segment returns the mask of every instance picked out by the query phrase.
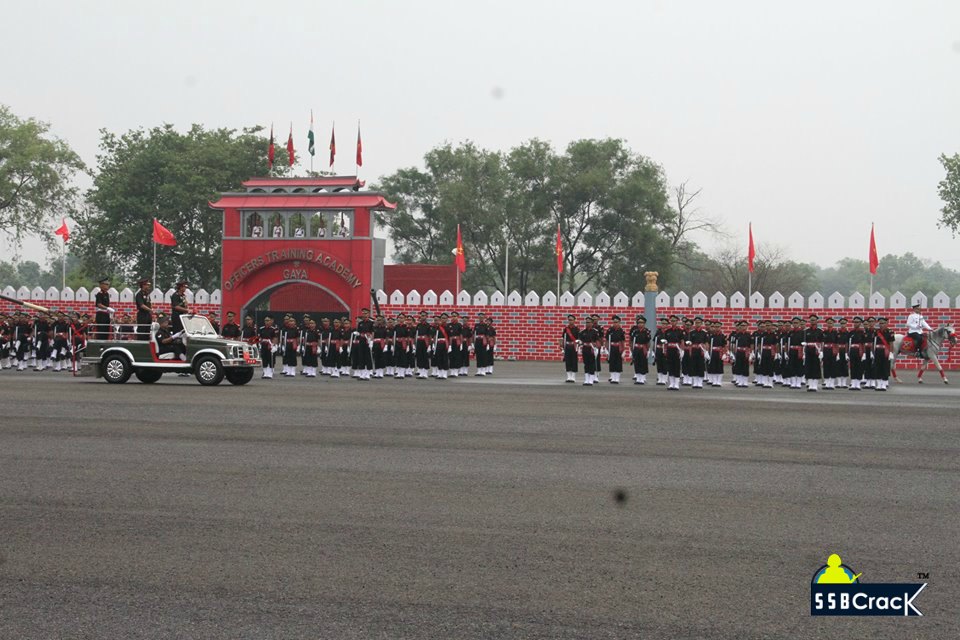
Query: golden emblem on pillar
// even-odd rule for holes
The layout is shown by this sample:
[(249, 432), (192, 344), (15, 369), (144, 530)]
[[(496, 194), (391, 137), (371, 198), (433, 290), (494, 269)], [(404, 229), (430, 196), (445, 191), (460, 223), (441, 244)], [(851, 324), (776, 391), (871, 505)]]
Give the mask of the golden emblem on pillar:
[(655, 292), (659, 291), (657, 282), (658, 272), (648, 271), (644, 273), (646, 281), (645, 291), (651, 292)]

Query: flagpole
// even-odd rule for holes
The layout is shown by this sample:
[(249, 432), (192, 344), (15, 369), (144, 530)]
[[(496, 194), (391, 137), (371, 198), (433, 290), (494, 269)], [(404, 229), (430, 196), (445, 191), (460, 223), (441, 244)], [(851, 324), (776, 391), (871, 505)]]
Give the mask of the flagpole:
[(153, 277), (152, 281), (155, 285), (156, 281), (156, 273), (157, 251), (157, 244), (155, 240), (153, 243)]
[(62, 249), (62, 282), (61, 293), (65, 287), (65, 278), (66, 256), (66, 241), (64, 241)]
[(749, 301), (752, 296), (752, 274), (753, 273), (748, 270), (748, 308), (749, 306)]
[(509, 242), (506, 243), (505, 258), (505, 269), (504, 276), (505, 290), (504, 294), (507, 298), (509, 295), (509, 287), (508, 283), (509, 275)]

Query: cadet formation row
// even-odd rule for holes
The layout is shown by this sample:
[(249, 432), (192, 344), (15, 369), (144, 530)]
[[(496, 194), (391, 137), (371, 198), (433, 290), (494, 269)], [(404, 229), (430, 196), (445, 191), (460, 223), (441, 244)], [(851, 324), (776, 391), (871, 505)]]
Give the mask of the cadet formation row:
[(656, 366), (657, 384), (678, 391), (682, 385), (701, 390), (705, 384), (721, 387), (726, 363), (730, 363), (733, 386), (743, 388), (749, 386), (753, 367), (752, 383), (765, 389), (777, 385), (816, 392), (822, 380), (825, 391), (839, 388), (887, 390), (889, 384), (894, 336), (886, 318), (853, 318), (849, 328), (846, 318), (826, 318), (823, 329), (814, 313), (805, 325), (800, 317), (779, 321), (763, 320), (751, 331), (746, 320), (738, 320), (732, 333), (724, 333), (720, 320), (706, 320), (700, 316), (690, 319), (673, 315), (660, 319), (654, 344), (644, 316), (638, 315), (633, 326), (623, 329), (619, 316), (612, 316), (610, 328), (599, 327), (597, 315), (586, 318), (581, 329), (575, 316), (569, 315), (562, 333), (562, 340), (567, 383), (575, 383), (580, 360), (584, 369), (583, 385), (599, 383), (600, 361), (606, 355), (609, 368), (608, 383), (619, 384), (625, 360), (632, 359), (635, 384), (645, 384), (651, 360)]

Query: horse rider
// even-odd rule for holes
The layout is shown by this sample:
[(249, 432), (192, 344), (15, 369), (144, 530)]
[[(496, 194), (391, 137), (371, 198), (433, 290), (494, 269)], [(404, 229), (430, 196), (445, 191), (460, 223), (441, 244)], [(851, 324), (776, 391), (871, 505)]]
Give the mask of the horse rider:
[(933, 331), (933, 327), (928, 324), (920, 312), (921, 304), (913, 304), (911, 313), (906, 320), (908, 336), (913, 339), (915, 350), (919, 358), (923, 356), (923, 331)]

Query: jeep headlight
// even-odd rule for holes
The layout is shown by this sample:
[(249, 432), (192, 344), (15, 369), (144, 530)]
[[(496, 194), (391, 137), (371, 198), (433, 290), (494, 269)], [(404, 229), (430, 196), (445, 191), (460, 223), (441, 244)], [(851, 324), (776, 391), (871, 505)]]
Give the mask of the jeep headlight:
[(240, 355), (239, 348), (235, 345), (230, 347), (229, 353), (230, 359), (239, 359)]

